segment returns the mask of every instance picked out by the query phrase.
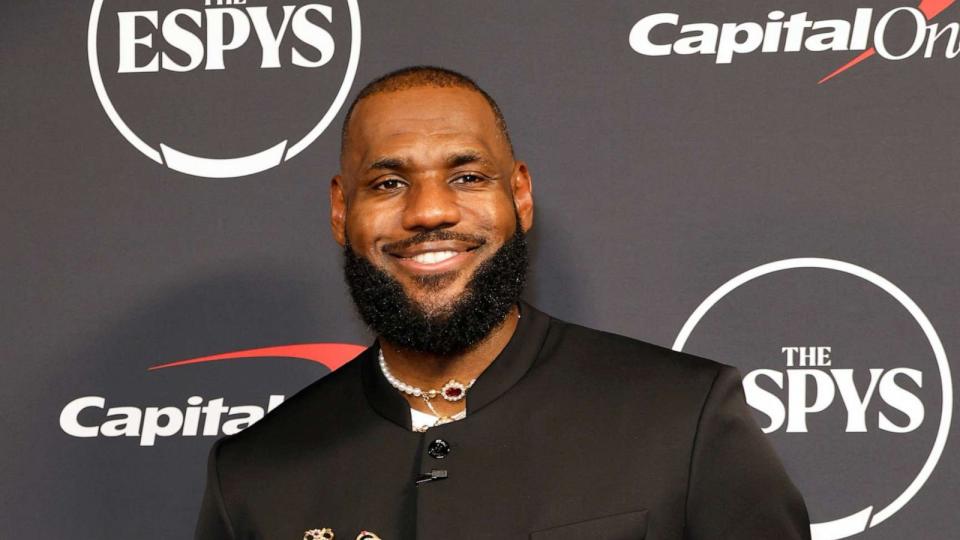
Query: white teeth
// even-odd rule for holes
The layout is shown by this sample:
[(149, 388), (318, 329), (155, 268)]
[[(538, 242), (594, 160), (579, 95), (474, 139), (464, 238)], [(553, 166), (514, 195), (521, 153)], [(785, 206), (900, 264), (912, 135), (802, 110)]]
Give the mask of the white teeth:
[(436, 264), (449, 259), (457, 255), (459, 253), (455, 251), (438, 251), (436, 252), (427, 252), (415, 255), (411, 257), (415, 262), (422, 264)]

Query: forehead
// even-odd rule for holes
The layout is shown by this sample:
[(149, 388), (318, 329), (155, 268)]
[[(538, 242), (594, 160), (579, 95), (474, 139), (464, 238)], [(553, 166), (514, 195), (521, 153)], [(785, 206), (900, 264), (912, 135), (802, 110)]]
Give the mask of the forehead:
[(359, 102), (350, 121), (344, 154), (347, 161), (358, 165), (386, 154), (411, 154), (407, 158), (429, 159), (432, 154), (440, 155), (453, 146), (463, 146), (500, 158), (506, 144), (500, 132), (492, 108), (478, 92), (463, 88), (418, 87), (409, 89), (375, 94)]

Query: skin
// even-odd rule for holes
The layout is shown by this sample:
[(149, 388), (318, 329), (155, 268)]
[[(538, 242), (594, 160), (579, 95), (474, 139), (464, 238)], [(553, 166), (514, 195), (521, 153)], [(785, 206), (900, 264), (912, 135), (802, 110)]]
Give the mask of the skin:
[[(343, 246), (348, 238), (354, 251), (401, 282), (408, 296), (429, 312), (441, 312), (461, 295), (475, 270), (514, 234), (517, 214), (525, 232), (533, 223), (532, 179), (525, 163), (515, 159), (496, 125), (494, 113), (481, 94), (468, 89), (425, 86), (373, 95), (359, 102), (350, 121), (339, 173), (330, 184), (331, 226), (335, 240)], [(443, 357), (406, 350), (380, 340), (385, 358), (395, 376), (413, 386), (438, 389), (452, 377), (464, 383), (479, 376), (504, 348), (517, 326), (518, 310), (515, 306), (502, 324), (493, 330), (482, 343), (461, 355)], [(423, 232), (442, 229), (471, 236), (471, 240), (436, 241), (395, 249), (396, 243)], [(441, 416), (451, 416), (464, 409), (466, 400), (451, 403), (438, 398), (431, 401)], [(415, 262), (412, 257), (426, 251), (457, 253), (453, 258), (433, 264)], [(430, 412), (421, 399), (404, 395), (414, 409)]]

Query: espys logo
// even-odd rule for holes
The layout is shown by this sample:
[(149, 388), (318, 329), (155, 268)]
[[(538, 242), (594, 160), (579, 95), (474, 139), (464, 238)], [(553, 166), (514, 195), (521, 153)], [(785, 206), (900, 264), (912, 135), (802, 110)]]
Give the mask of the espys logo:
[[(114, 437), (138, 438), (140, 446), (154, 446), (158, 437), (183, 436), (213, 436), (234, 434), (258, 421), (284, 401), (284, 395), (270, 394), (265, 407), (257, 405), (227, 405), (224, 398), (207, 399), (196, 395), (186, 398), (187, 406), (117, 406), (113, 404), (108, 408), (107, 398), (100, 396), (82, 396), (71, 401), (62, 409), (59, 419), (60, 428), (68, 435), (81, 438)], [(363, 346), (338, 343), (308, 343), (251, 349), (189, 359), (153, 366), (150, 371), (210, 362), (246, 358), (295, 358), (323, 364), (332, 372), (341, 367), (364, 350)]]
[[(858, 8), (850, 20), (838, 19), (810, 20), (806, 11), (787, 16), (783, 10), (769, 11), (766, 21), (716, 24), (707, 22), (681, 22), (680, 15), (675, 13), (657, 13), (643, 17), (632, 28), (629, 35), (629, 44), (636, 52), (646, 56), (691, 55), (714, 55), (716, 64), (730, 64), (735, 56), (759, 51), (763, 53), (797, 52), (803, 50), (812, 52), (835, 51), (864, 51), (856, 57), (823, 77), (818, 83), (823, 83), (876, 54), (887, 60), (901, 60), (921, 54), (925, 59), (940, 54), (951, 59), (960, 55), (960, 23), (952, 22), (944, 25), (928, 22), (952, 4), (956, 0), (921, 0), (919, 6), (895, 8), (879, 16), (874, 24), (874, 8)], [(905, 50), (893, 50), (887, 39), (889, 29), (897, 24), (908, 25), (914, 37)]]
[[(950, 369), (942, 343), (926, 315), (905, 292), (878, 274), (850, 263), (822, 258), (797, 258), (765, 264), (734, 277), (708, 296), (688, 318), (672, 347), (683, 351), (699, 326), (699, 339), (709, 341), (713, 350), (726, 350), (743, 373), (747, 403), (762, 415), (761, 426), (779, 444), (789, 467), (791, 456), (823, 456), (805, 467), (823, 478), (794, 477), (806, 487), (817, 486), (845, 501), (818, 507), (808, 491), (807, 500), (813, 518), (822, 518), (824, 513), (850, 512), (811, 524), (813, 540), (831, 540), (851, 537), (890, 518), (910, 501), (928, 480), (943, 452), (951, 423), (953, 393)], [(862, 485), (875, 485), (868, 493), (844, 493)], [(927, 447), (926, 454), (910, 455), (905, 449)], [(924, 360), (935, 365), (935, 369), (924, 369)], [(850, 289), (850, 293), (837, 294), (838, 287)], [(749, 327), (749, 337), (736, 334)], [(720, 311), (714, 318), (706, 317), (710, 311)], [(856, 303), (857, 294), (863, 295), (864, 302)], [(876, 295), (876, 287), (888, 296)], [(938, 416), (930, 426), (926, 420)]]
[[(189, 6), (182, 0), (175, 2), (138, 1), (108, 2), (111, 9), (104, 9), (104, 0), (93, 1), (88, 30), (88, 63), (94, 87), (106, 115), (126, 140), (149, 159), (182, 173), (207, 178), (239, 177), (264, 171), (298, 155), (327, 129), (345, 101), (356, 72), (361, 44), (360, 19), (357, 1), (269, 5), (263, 0), (193, 0)], [(196, 126), (183, 125), (196, 120)]]

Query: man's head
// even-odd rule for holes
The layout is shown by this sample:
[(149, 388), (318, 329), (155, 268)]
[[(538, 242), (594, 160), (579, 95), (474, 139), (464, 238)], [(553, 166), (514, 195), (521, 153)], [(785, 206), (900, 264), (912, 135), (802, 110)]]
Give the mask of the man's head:
[(415, 67), (388, 74), (363, 89), (349, 111), (344, 128), (340, 172), (331, 182), (331, 223), (335, 239), (345, 247), (347, 280), (362, 317), (380, 336), (397, 345), (436, 354), (455, 354), (477, 343), (499, 324), (520, 295), (527, 257), (522, 234), (532, 226), (533, 206), (530, 175), (524, 162), (515, 160), (504, 120), (495, 102), (468, 78), (441, 68)]

